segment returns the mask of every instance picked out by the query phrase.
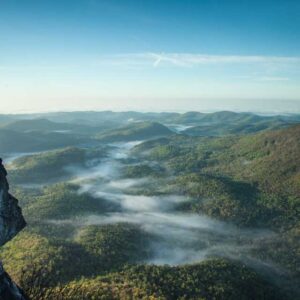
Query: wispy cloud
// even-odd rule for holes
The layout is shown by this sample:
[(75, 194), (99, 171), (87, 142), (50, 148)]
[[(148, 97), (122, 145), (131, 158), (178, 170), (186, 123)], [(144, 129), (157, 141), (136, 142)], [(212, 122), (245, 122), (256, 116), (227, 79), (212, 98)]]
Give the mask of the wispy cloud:
[[(0, 70), (17, 70), (21, 69), (48, 70), (55, 70), (81, 68), (97, 67), (101, 66), (112, 67), (119, 67), (138, 68), (149, 67), (156, 68), (163, 67), (188, 68), (207, 65), (240, 65), (261, 66), (265, 66), (270, 70), (275, 71), (282, 68), (295, 68), (299, 69), (300, 65), (300, 57), (294, 56), (253, 56), (231, 55), (211, 55), (191, 53), (166, 53), (146, 52), (144, 53), (128, 53), (122, 54), (100, 55), (96, 58), (92, 58), (78, 59), (79, 63), (75, 61), (68, 64), (54, 64), (50, 62), (46, 63), (26, 64), (0, 65)], [(268, 81), (275, 80), (288, 80), (288, 78), (279, 76), (277, 77), (266, 77), (260, 79), (262, 80)]]
[(203, 65), (232, 64), (254, 64), (259, 65), (263, 64), (268, 65), (291, 65), (300, 64), (300, 57), (278, 56), (252, 56), (230, 55), (212, 55), (189, 53), (160, 53), (151, 52), (147, 53), (137, 53), (114, 55), (100, 58), (98, 62), (103, 63), (117, 65), (147, 65), (152, 66), (155, 68), (162, 66), (185, 67), (193, 67)]
[(181, 54), (177, 53), (161, 54), (152, 53), (144, 54), (145, 58), (153, 59), (154, 61), (153, 65), (157, 67), (161, 63), (170, 63), (177, 66), (191, 66), (207, 64), (270, 64), (285, 64), (300, 63), (300, 57), (266, 56), (249, 56), (227, 55), (215, 55), (195, 54), (191, 54), (185, 53)]

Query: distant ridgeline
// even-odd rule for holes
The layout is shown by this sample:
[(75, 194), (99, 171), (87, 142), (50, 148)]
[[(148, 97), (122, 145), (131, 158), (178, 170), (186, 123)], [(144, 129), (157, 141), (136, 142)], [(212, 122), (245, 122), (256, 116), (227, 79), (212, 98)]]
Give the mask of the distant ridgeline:
[(179, 133), (189, 136), (212, 136), (241, 135), (283, 128), (300, 122), (300, 115), (284, 115), (266, 116), (249, 113), (240, 113), (225, 111), (210, 113), (191, 112), (183, 113), (153, 113), (127, 112), (107, 112), (75, 112), (17, 115), (0, 115), (0, 154), (42, 151), (81, 144), (88, 144), (98, 142), (115, 142), (146, 139), (172, 135), (172, 133)]
[[(19, 231), (23, 229), (26, 225), (25, 221), (22, 215), (20, 207), (18, 205), (18, 201), (14, 197), (10, 195), (8, 191), (9, 187), (6, 177), (7, 174), (5, 169), (2, 164), (2, 159), (0, 159), (0, 244), (1, 246), (5, 244), (15, 236)], [(12, 281), (10, 277), (5, 271), (1, 263), (0, 266), (0, 299), (7, 300), (23, 300), (28, 299), (24, 294), (22, 290)]]

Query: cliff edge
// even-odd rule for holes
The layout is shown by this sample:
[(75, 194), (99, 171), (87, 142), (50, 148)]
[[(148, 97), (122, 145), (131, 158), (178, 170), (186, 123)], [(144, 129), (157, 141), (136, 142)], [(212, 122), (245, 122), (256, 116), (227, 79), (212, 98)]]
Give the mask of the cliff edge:
[[(2, 163), (2, 159), (0, 159), (0, 247), (9, 241), (19, 233), (26, 225), (21, 209), (18, 205), (18, 200), (9, 194), (9, 185), (6, 177), (7, 173)], [(24, 294), (22, 290), (14, 283), (4, 269), (0, 261), (0, 300), (26, 300), (28, 299)]]

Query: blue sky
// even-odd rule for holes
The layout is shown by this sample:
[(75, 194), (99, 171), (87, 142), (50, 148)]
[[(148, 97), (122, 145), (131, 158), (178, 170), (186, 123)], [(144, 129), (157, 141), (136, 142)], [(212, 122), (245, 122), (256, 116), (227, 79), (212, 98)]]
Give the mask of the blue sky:
[(97, 109), (176, 110), (216, 110), (220, 109), (282, 111), (300, 110), (300, 1), (264, 1), (148, 0), (93, 0), (27, 1), (0, 0), (0, 112)]

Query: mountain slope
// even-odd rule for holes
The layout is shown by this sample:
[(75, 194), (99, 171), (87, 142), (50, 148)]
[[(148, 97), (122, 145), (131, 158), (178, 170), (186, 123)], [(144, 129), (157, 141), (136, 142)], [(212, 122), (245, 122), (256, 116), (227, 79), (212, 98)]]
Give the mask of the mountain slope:
[(104, 157), (106, 153), (106, 149), (88, 149), (73, 147), (69, 147), (65, 148), (36, 154), (28, 155), (15, 159), (12, 164), (9, 165), (10, 177), (14, 183), (25, 183), (29, 184), (38, 183), (47, 183), (61, 181), (63, 177), (67, 175), (71, 176), (77, 173), (77, 168), (81, 168), (81, 172), (87, 166), (89, 162), (96, 160), (98, 161)]
[[(134, 153), (153, 161), (159, 160), (163, 166), (176, 176), (176, 187), (180, 187), (181, 191), (188, 194), (195, 199), (194, 209), (203, 210), (210, 215), (243, 224), (261, 224), (265, 222), (275, 222), (280, 227), (284, 225), (297, 223), (297, 215), (300, 203), (300, 124), (285, 129), (243, 136), (233, 136), (220, 138), (175, 136), (167, 139), (154, 141), (139, 145), (134, 149)], [(202, 201), (207, 198), (211, 201)]]
[(153, 122), (141, 122), (137, 123), (134, 123), (124, 127), (114, 130), (108, 132), (97, 136), (97, 139), (104, 142), (112, 142), (131, 141), (148, 139), (171, 135), (174, 133), (163, 125), (159, 123)]
[(57, 299), (57, 297), (63, 297), (63, 299), (110, 299), (114, 300), (121, 299), (202, 299), (226, 299), (230, 300), (241, 299), (247, 300), (254, 299), (282, 299), (287, 297), (276, 288), (263, 279), (254, 271), (241, 264), (237, 264), (221, 259), (214, 260), (210, 260), (194, 265), (176, 267), (164, 266), (144, 266), (144, 265), (129, 267), (121, 272), (95, 278), (87, 278), (71, 282), (66, 285), (50, 289), (41, 299)]
[(288, 195), (296, 194), (300, 196), (300, 124), (286, 129), (262, 133), (241, 138), (225, 152), (221, 153), (218, 157), (218, 162), (215, 166), (211, 168), (239, 178), (245, 180), (256, 182), (269, 193), (278, 193)]
[(30, 152), (47, 150), (80, 144), (85, 143), (91, 140), (87, 137), (83, 137), (72, 134), (67, 134), (55, 132), (40, 132), (38, 131), (27, 133), (4, 129), (0, 129), (0, 154), (8, 153), (9, 154), (21, 152)]
[(57, 123), (50, 121), (46, 119), (32, 119), (28, 120), (18, 120), (2, 126), (2, 128), (10, 130), (25, 132), (30, 131), (48, 131), (67, 130), (71, 130), (73, 126), (71, 124), (63, 123)]
[(44, 118), (41, 119), (39, 118), (37, 119), (33, 119), (17, 120), (8, 123), (4, 125), (0, 128), (8, 130), (11, 130), (19, 132), (30, 133), (34, 132), (55, 133), (66, 133), (81, 134), (90, 135), (105, 129), (105, 126), (98, 126), (86, 125), (78, 123), (73, 123), (75, 124), (64, 122), (54, 122)]
[(193, 136), (222, 136), (232, 134), (240, 134), (238, 135), (253, 133), (265, 130), (274, 130), (286, 127), (290, 125), (288, 122), (278, 119), (264, 119), (256, 121), (247, 119), (243, 120), (243, 119), (236, 122), (221, 122), (205, 125), (201, 125), (186, 129), (181, 133), (187, 134)]

